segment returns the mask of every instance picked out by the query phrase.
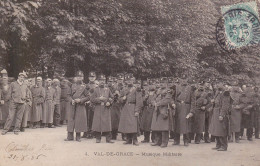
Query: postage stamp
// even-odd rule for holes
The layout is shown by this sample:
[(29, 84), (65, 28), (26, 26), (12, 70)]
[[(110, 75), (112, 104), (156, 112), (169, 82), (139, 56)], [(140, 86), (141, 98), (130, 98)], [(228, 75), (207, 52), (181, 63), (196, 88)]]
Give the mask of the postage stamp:
[(248, 46), (258, 45), (260, 42), (260, 28), (259, 17), (257, 9), (257, 5), (256, 2), (250, 2), (246, 3), (241, 3), (233, 5), (221, 7), (221, 12), (222, 16), (219, 20), (217, 24), (216, 31), (216, 38), (219, 45), (225, 50), (230, 51), (228, 50), (233, 50), (241, 47)]

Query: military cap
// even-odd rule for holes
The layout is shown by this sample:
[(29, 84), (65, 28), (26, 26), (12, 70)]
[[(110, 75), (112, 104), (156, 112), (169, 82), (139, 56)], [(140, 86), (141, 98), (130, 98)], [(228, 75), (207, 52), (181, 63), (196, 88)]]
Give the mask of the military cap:
[(53, 78), (53, 82), (61, 82), (59, 80), (55, 78), (54, 80)]
[(89, 77), (96, 77), (96, 76), (95, 72), (90, 72), (89, 75)]
[(52, 80), (49, 78), (46, 79), (47, 82), (51, 82)]
[(22, 72), (21, 72), (17, 75), (19, 76), (24, 75), (22, 76), (27, 77), (27, 75), (24, 71)]
[(7, 74), (7, 73), (6, 69), (2, 69), (4, 70), (1, 70), (1, 74)]
[(134, 74), (129, 73), (131, 74), (127, 74), (125, 77), (126, 80), (134, 80), (135, 79), (133, 75)]
[(83, 75), (85, 74), (81, 71), (78, 71), (76, 74), (76, 76), (81, 77), (85, 76)]
[(98, 80), (106, 80), (106, 78), (104, 74), (100, 74), (98, 78)]
[(37, 77), (36, 80), (38, 81), (42, 81), (42, 77)]

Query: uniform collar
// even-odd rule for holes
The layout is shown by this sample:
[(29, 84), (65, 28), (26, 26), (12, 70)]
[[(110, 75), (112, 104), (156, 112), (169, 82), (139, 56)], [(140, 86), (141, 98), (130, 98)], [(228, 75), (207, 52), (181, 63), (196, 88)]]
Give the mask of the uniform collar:
[(20, 86), (23, 85), (23, 82), (20, 82), (18, 79), (17, 81)]

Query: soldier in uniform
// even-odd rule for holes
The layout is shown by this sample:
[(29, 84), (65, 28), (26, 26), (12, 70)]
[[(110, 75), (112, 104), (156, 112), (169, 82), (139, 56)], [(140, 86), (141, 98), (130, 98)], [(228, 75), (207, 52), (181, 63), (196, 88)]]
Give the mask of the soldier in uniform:
[(111, 113), (112, 131), (112, 140), (116, 140), (117, 139), (118, 131), (119, 122), (120, 116), (120, 112), (122, 108), (122, 104), (119, 101), (119, 97), (121, 90), (122, 92), (123, 86), (123, 77), (120, 75), (119, 74), (117, 81), (117, 83), (112, 86), (114, 87), (111, 87), (111, 92), (112, 92), (114, 97), (113, 98), (113, 102), (111, 108)]
[[(2, 132), (2, 135), (5, 135), (7, 133), (11, 126), (13, 122), (15, 119), (15, 123), (14, 134), (19, 134), (20, 129), (22, 121), (23, 114), (24, 112), (24, 107), (27, 100), (28, 102), (29, 97), (28, 96), (28, 90), (27, 85), (24, 84), (24, 80), (27, 76), (25, 72), (21, 72), (23, 73), (19, 73), (17, 81), (11, 83), (9, 91), (10, 101), (9, 110), (9, 114), (5, 124), (4, 129)], [(16, 114), (16, 118), (14, 119), (14, 118)]]
[(211, 122), (209, 130), (212, 136), (213, 134), (216, 138), (216, 147), (211, 149), (215, 149), (219, 151), (227, 151), (228, 143), (227, 139), (230, 131), (229, 126), (229, 117), (231, 105), (231, 100), (230, 93), (229, 91), (225, 91), (224, 86), (221, 84), (218, 85), (218, 90), (213, 100), (212, 101), (214, 106), (213, 109), (213, 113)]
[(212, 87), (210, 83), (211, 82), (205, 82), (204, 88), (205, 86), (205, 91), (207, 98), (208, 101), (206, 106), (205, 107), (205, 130), (203, 138), (204, 138), (205, 143), (210, 143), (211, 141), (209, 135), (209, 130), (210, 122), (212, 115), (213, 106), (211, 102), (211, 101), (213, 97), (214, 96)]
[(171, 127), (172, 127), (174, 113), (173, 112), (174, 107), (175, 109), (175, 105), (173, 102), (172, 96), (170, 92), (170, 89), (166, 88), (166, 83), (161, 83), (161, 88), (153, 104), (155, 106), (152, 119), (151, 130), (154, 132), (155, 136), (155, 142), (151, 145), (154, 146), (158, 146), (163, 147), (161, 148), (167, 147), (169, 139), (169, 132), (173, 130)]
[(60, 126), (61, 116), (61, 111), (60, 106), (61, 94), (60, 81), (57, 79), (53, 79), (53, 87), (55, 91), (54, 102), (54, 126), (58, 127), (62, 127)]
[(137, 134), (139, 131), (138, 117), (141, 109), (142, 107), (142, 98), (141, 94), (137, 92), (136, 88), (133, 86), (134, 78), (132, 75), (128, 75), (126, 78), (127, 87), (126, 87), (121, 91), (119, 99), (123, 106), (121, 113), (119, 125), (119, 132), (124, 133), (126, 134), (127, 140), (124, 144), (132, 144), (138, 146)]
[(144, 132), (144, 140), (140, 142), (144, 143), (148, 143), (150, 142), (151, 128), (153, 113), (155, 108), (153, 104), (154, 104), (156, 97), (157, 96), (155, 92), (155, 87), (154, 85), (150, 85), (148, 94), (144, 97), (143, 101), (144, 105), (144, 108), (142, 113), (141, 124), (141, 128)]
[(55, 95), (55, 90), (52, 86), (52, 81), (49, 77), (46, 81), (45, 94), (45, 98), (43, 114), (42, 126), (44, 126), (44, 124), (49, 128), (55, 128), (54, 124), (53, 126), (54, 109), (54, 103)]
[(2, 107), (4, 104), (4, 98), (1, 88), (0, 90), (0, 121), (3, 121), (2, 112), (2, 108), (4, 107)]
[(45, 91), (43, 87), (42, 86), (42, 77), (37, 77), (36, 80), (36, 85), (35, 85), (31, 88), (32, 98), (32, 111), (31, 122), (33, 126), (31, 127), (35, 128), (40, 127), (41, 119), (42, 121), (43, 108), (45, 97)]
[(96, 132), (95, 133), (96, 139), (96, 143), (100, 143), (101, 141), (101, 136), (102, 134), (106, 136), (106, 142), (109, 143), (115, 143), (111, 141), (111, 129), (112, 131), (111, 122), (111, 112), (110, 107), (113, 100), (113, 96), (112, 93), (109, 88), (105, 87), (105, 83), (106, 79), (104, 75), (100, 75), (99, 82), (99, 87), (96, 87), (91, 97), (91, 102), (93, 103), (94, 107), (94, 114), (93, 118), (92, 131)]
[(71, 108), (71, 100), (70, 102), (71, 94), (71, 88), (68, 84), (68, 80), (67, 80), (64, 78), (62, 78), (61, 81), (61, 95), (60, 99), (61, 98), (60, 102), (61, 106), (61, 124), (67, 124), (68, 118), (68, 114)]
[(242, 89), (246, 96), (245, 95), (245, 100), (246, 106), (243, 108), (242, 113), (241, 132), (241, 136), (243, 136), (244, 130), (245, 127), (247, 129), (246, 132), (247, 139), (250, 141), (252, 141), (253, 132), (254, 120), (254, 101), (253, 90), (245, 85), (244, 86), (243, 84)]
[[(233, 102), (232, 103), (231, 109), (230, 124), (231, 125), (230, 127), (232, 135), (232, 137), (234, 133), (235, 141), (237, 143), (239, 143), (239, 139), (241, 126), (242, 110), (244, 103), (243, 104), (243, 99), (241, 98), (241, 94), (242, 90), (237, 86), (233, 86), (230, 95), (231, 97)], [(230, 139), (231, 143), (233, 140), (233, 139), (231, 136)], [(245, 96), (245, 94), (242, 95)]]
[(194, 125), (193, 132), (194, 134), (195, 132), (195, 144), (199, 144), (201, 139), (202, 139), (203, 134), (205, 127), (205, 119), (206, 105), (207, 105), (209, 101), (207, 100), (207, 96), (208, 94), (204, 92), (204, 87), (200, 85), (196, 91), (195, 92), (195, 101), (194, 122), (193, 127)]
[(1, 106), (2, 112), (2, 119), (0, 121), (0, 129), (4, 127), (4, 125), (6, 122), (9, 112), (9, 106), (10, 96), (8, 94), (10, 86), (8, 82), (8, 75), (6, 70), (4, 68), (1, 72), (2, 76), (1, 84), (1, 88), (3, 96), (4, 103), (3, 101)]
[[(91, 102), (87, 102), (89, 103), (86, 103), (86, 107), (88, 122), (88, 128), (86, 133), (85, 131), (82, 137), (83, 138), (85, 138), (92, 139), (94, 135), (92, 129), (93, 117), (94, 113), (93, 111), (94, 107)], [(96, 76), (95, 72), (90, 72), (89, 75), (89, 81), (88, 86), (90, 89), (89, 88), (90, 97), (91, 97), (94, 91), (94, 90), (97, 86), (95, 80), (96, 82)]]
[(182, 84), (176, 88), (176, 108), (175, 123), (176, 121), (175, 128), (174, 145), (179, 145), (180, 143), (180, 134), (183, 134), (184, 147), (189, 145), (189, 133), (191, 129), (190, 119), (194, 114), (194, 108), (193, 110), (195, 100), (195, 96), (191, 86), (188, 85), (187, 80), (188, 79), (183, 79), (182, 82)]
[(260, 96), (259, 92), (258, 87), (254, 87), (254, 92), (253, 96), (254, 102), (254, 120), (255, 134), (255, 138), (258, 139), (259, 139), (259, 135), (260, 123), (260, 107), (259, 109), (260, 105)]
[(80, 142), (81, 140), (81, 132), (87, 132), (88, 126), (87, 114), (86, 110), (85, 103), (90, 100), (89, 93), (89, 88), (83, 82), (83, 80), (84, 76), (82, 72), (78, 72), (77, 75), (76, 80), (76, 85), (75, 83), (72, 89), (72, 95), (71, 99), (72, 109), (70, 109), (68, 116), (68, 123), (67, 130), (68, 132), (67, 139), (64, 140), (66, 141), (70, 141), (74, 140), (74, 136), (73, 135), (75, 130), (76, 134), (76, 141)]

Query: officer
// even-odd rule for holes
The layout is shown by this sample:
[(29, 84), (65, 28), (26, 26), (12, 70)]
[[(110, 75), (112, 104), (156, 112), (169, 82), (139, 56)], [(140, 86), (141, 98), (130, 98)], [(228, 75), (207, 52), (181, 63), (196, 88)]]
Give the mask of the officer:
[[(86, 108), (88, 121), (88, 128), (86, 133), (85, 131), (82, 137), (83, 138), (85, 138), (92, 139), (94, 135), (92, 131), (93, 116), (94, 114), (93, 110), (94, 108), (91, 102), (87, 102), (86, 104)], [(92, 93), (93, 95), (94, 90), (98, 85), (95, 83), (97, 82), (96, 77), (96, 73), (94, 72), (90, 72), (89, 75), (88, 80), (89, 78), (89, 83), (87, 84), (89, 88), (89, 94), (91, 98)]]
[(81, 142), (81, 132), (87, 132), (88, 127), (87, 114), (85, 104), (87, 102), (90, 100), (89, 93), (89, 88), (83, 83), (84, 75), (80, 70), (75, 77), (76, 83), (73, 87), (72, 90), (72, 95), (71, 99), (72, 109), (70, 109), (70, 111), (68, 115), (69, 116), (67, 130), (68, 132), (67, 139), (64, 140), (66, 141), (70, 141), (74, 140), (74, 136), (73, 135), (75, 130), (76, 134), (76, 141)]
[(126, 135), (127, 139), (125, 143), (123, 144), (132, 144), (138, 146), (137, 134), (139, 131), (139, 125), (138, 118), (140, 111), (142, 107), (142, 98), (141, 94), (137, 92), (137, 90), (133, 85), (133, 83), (135, 79), (130, 73), (126, 78), (127, 87), (126, 87), (121, 91), (119, 99), (123, 106), (121, 113), (119, 125), (119, 132), (127, 134)]
[(92, 131), (96, 132), (95, 133), (96, 139), (96, 143), (100, 143), (101, 141), (101, 136), (102, 134), (106, 136), (106, 142), (109, 143), (115, 143), (111, 141), (111, 129), (112, 131), (111, 124), (111, 112), (110, 108), (113, 101), (113, 97), (112, 93), (109, 88), (105, 87), (105, 83), (106, 79), (104, 75), (100, 75), (99, 80), (99, 87), (96, 87), (91, 97), (91, 101), (94, 106), (94, 114), (93, 118)]

